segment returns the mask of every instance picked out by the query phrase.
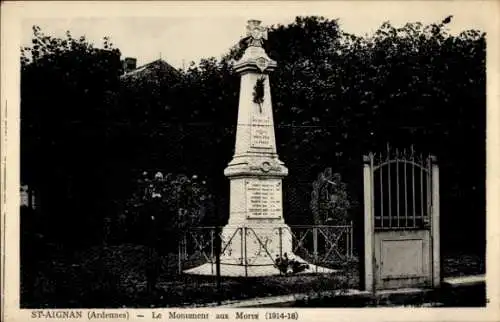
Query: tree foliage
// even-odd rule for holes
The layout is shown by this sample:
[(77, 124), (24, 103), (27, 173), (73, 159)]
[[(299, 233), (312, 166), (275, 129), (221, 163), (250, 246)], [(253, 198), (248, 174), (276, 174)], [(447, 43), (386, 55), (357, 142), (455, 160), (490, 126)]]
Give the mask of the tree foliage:
[(128, 223), (121, 226), (126, 226), (131, 237), (141, 237), (142, 241), (148, 243), (153, 242), (154, 245), (165, 244), (169, 240), (172, 249), (176, 249), (176, 236), (187, 228), (201, 225), (206, 217), (210, 217), (213, 211), (212, 196), (206, 189), (206, 181), (198, 179), (196, 174), (190, 178), (182, 174), (173, 174), (169, 173), (165, 175), (158, 171), (151, 179), (146, 171), (142, 177), (138, 179), (136, 189), (126, 203), (124, 211), (120, 219)]
[[(313, 223), (310, 207), (311, 184), (319, 172), (328, 167), (341, 174), (354, 205), (359, 205), (362, 198), (362, 154), (381, 149), (389, 142), (396, 147), (414, 145), (421, 151), (437, 154), (441, 168), (442, 219), (456, 230), (470, 228), (470, 214), (485, 213), (485, 35), (479, 31), (467, 30), (457, 35), (448, 34), (447, 25), (453, 22), (452, 16), (434, 24), (409, 23), (399, 28), (385, 22), (373, 35), (360, 37), (343, 32), (336, 21), (319, 17), (298, 17), (292, 24), (272, 26), (266, 46), (269, 56), (278, 62), (278, 67), (270, 77), (278, 151), (291, 173), (284, 182), (284, 210), (287, 223)], [(207, 178), (206, 188), (216, 202), (212, 222), (223, 224), (227, 218), (229, 191), (223, 170), (232, 157), (238, 104), (239, 77), (232, 68), (232, 61), (239, 58), (245, 48), (245, 43), (234, 45), (222, 59), (207, 58), (180, 71), (159, 69), (145, 78), (120, 79), (121, 69), (118, 52), (107, 39), (108, 48), (96, 49), (84, 39), (56, 39), (44, 35), (35, 27), (33, 46), (23, 49), (21, 81), (22, 177), (41, 189), (45, 216), (70, 228), (75, 220), (90, 227), (100, 227), (104, 216), (120, 216), (125, 210), (124, 205), (137, 188), (136, 173), (166, 169), (172, 174), (195, 173)], [(484, 218), (478, 218), (474, 230), (483, 234)], [(361, 218), (362, 209), (356, 206), (351, 209), (353, 219)]]
[[(121, 67), (119, 50), (114, 48), (108, 38), (104, 38), (103, 49), (97, 48), (83, 37), (74, 38), (69, 31), (63, 39), (47, 36), (35, 25), (33, 32), (32, 46), (21, 49), (21, 154), (22, 180), (39, 189), (47, 224), (52, 236), (74, 237), (88, 229), (98, 230), (92, 223), (109, 210), (109, 196), (114, 190), (104, 173), (111, 174), (115, 161), (112, 154), (113, 140), (119, 130), (111, 123), (117, 108), (115, 104)], [(79, 230), (70, 229), (75, 223), (81, 225)], [(76, 243), (86, 238), (72, 238)], [(60, 229), (61, 225), (67, 229)]]

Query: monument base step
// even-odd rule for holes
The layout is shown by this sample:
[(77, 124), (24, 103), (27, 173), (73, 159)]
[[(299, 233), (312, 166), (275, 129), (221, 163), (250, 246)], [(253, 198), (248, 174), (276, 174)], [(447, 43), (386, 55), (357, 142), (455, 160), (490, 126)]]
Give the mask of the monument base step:
[[(246, 277), (269, 276), (279, 276), (280, 274), (279, 270), (273, 265), (254, 265), (256, 266), (248, 265), (230, 265), (221, 263), (220, 267), (220, 271), (221, 276), (236, 277)], [(201, 265), (184, 271), (185, 274), (211, 276), (209, 275), (216, 276), (216, 267), (215, 263), (206, 263)], [(323, 267), (307, 263), (310, 267), (297, 274), (327, 273), (333, 273), (339, 271), (332, 269)], [(305, 263), (302, 259), (300, 262)]]

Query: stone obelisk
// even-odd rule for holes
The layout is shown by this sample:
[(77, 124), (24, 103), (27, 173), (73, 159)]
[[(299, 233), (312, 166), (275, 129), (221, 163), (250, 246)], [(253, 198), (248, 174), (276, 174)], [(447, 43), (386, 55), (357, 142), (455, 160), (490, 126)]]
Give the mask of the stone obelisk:
[[(259, 20), (249, 20), (247, 27), (247, 36), (245, 40), (248, 46), (240, 60), (235, 63), (233, 67), (240, 75), (240, 90), (235, 149), (233, 157), (224, 171), (230, 182), (230, 213), (227, 225), (222, 230), (221, 276), (257, 276), (279, 274), (279, 270), (275, 266), (275, 259), (286, 255), (290, 259), (305, 262), (293, 254), (292, 243), (292, 234), (283, 217), (282, 180), (288, 174), (288, 170), (280, 160), (277, 153), (274, 126), (269, 74), (277, 67), (277, 63), (268, 56), (262, 46), (267, 37), (267, 32)], [(209, 272), (207, 264), (190, 270), (186, 273), (201, 274)]]
[(290, 232), (284, 221), (282, 195), (282, 179), (289, 173), (277, 153), (275, 136), (269, 74), (277, 67), (277, 63), (268, 56), (262, 46), (267, 37), (267, 31), (258, 20), (249, 20), (247, 27), (247, 36), (246, 41), (248, 46), (240, 60), (234, 64), (235, 71), (240, 74), (240, 90), (235, 148), (234, 156), (223, 173), (230, 179), (230, 214), (228, 223), (223, 230), (224, 251), (221, 260), (222, 264), (245, 266), (245, 275), (264, 275), (268, 272), (279, 272), (273, 266), (275, 257), (285, 254), (292, 255), (292, 240)]

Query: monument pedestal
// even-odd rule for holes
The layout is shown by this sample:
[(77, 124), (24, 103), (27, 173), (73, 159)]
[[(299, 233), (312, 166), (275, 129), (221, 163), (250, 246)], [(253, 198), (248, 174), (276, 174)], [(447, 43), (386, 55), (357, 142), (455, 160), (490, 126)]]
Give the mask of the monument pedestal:
[[(283, 214), (282, 191), (282, 179), (287, 176), (288, 170), (278, 157), (275, 138), (269, 75), (277, 66), (276, 62), (269, 58), (262, 47), (262, 40), (267, 38), (266, 29), (260, 26), (260, 21), (250, 20), (247, 29), (247, 39), (248, 47), (240, 60), (233, 66), (241, 76), (237, 130), (234, 156), (223, 173), (230, 179), (230, 213), (228, 224), (222, 229), (221, 275), (230, 276), (256, 276), (280, 274), (274, 262), (279, 257), (284, 256), (300, 262), (306, 263), (293, 254), (293, 239), (290, 227), (285, 224)], [(200, 274), (214, 271), (211, 263), (186, 271), (186, 273)], [(333, 271), (323, 268), (319, 270), (310, 264), (308, 271)]]
[[(222, 234), (222, 252), (220, 260), (220, 268), (221, 276), (246, 277), (281, 275), (275, 264), (276, 257), (286, 257), (304, 264), (308, 267), (298, 274), (319, 273), (330, 273), (335, 272), (335, 270), (308, 263), (298, 256), (293, 253), (293, 240), (291, 231), (289, 226), (285, 224), (269, 224), (227, 225), (223, 227)], [(215, 275), (216, 269), (215, 261), (185, 271), (184, 273), (199, 275)]]

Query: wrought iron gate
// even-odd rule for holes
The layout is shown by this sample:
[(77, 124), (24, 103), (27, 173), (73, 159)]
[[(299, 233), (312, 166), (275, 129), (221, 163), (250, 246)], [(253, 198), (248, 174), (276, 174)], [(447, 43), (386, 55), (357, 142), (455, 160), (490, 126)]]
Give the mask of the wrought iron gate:
[(439, 172), (435, 156), (417, 155), (413, 149), (391, 151), (388, 145), (386, 152), (377, 154), (371, 153), (364, 156), (364, 176), (365, 276), (365, 288), (370, 291), (406, 287), (437, 287), (440, 283), (439, 220)]

